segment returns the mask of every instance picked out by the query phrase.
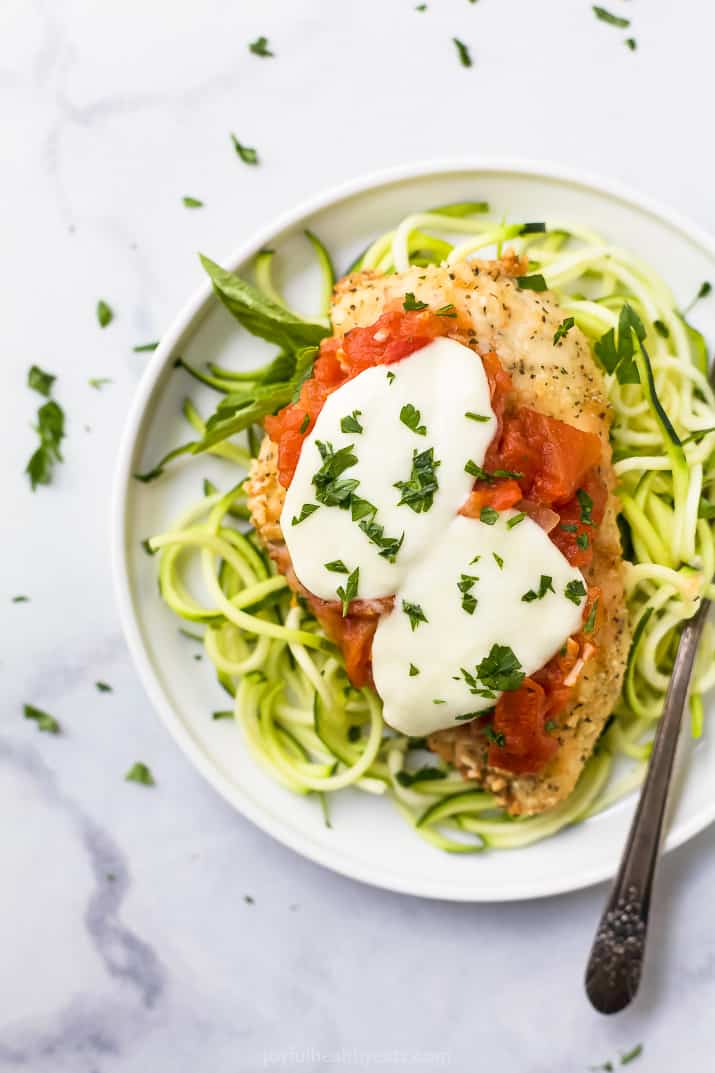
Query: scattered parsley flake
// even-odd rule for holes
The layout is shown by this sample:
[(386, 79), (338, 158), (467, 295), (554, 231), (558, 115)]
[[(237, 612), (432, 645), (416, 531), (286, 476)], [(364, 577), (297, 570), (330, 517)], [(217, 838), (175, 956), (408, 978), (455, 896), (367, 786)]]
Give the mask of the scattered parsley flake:
[(499, 569), (503, 569), (504, 559), (499, 555), (495, 552), (491, 553)]
[(463, 66), (468, 68), (473, 66), (473, 62), (468, 47), (464, 42), (454, 36), (452, 40), (456, 48), (460, 62)]
[(326, 570), (336, 573), (348, 574), (349, 570), (342, 560), (335, 560), (324, 564)]
[(457, 318), (457, 313), (455, 307), (453, 303), (448, 303), (448, 304), (440, 308), (436, 311), (437, 315), (452, 318)]
[(342, 616), (345, 617), (348, 613), (350, 601), (356, 598), (358, 590), (359, 580), (359, 567), (357, 567), (348, 576), (345, 587), (339, 586), (337, 590), (337, 595), (342, 602)]
[(635, 38), (631, 37), (625, 39), (625, 45), (629, 50), (634, 51), (637, 49), (637, 43)]
[(134, 353), (148, 352), (153, 351), (157, 349), (159, 345), (159, 341), (152, 341), (152, 342), (141, 344), (136, 345), (132, 348)]
[(125, 781), (132, 781), (147, 786), (155, 786), (155, 781), (153, 775), (149, 767), (145, 764), (141, 762), (136, 762), (125, 775)]
[(583, 628), (583, 633), (592, 633), (595, 627), (596, 618), (599, 604), (599, 600), (598, 598), (594, 601), (593, 605), (585, 622)]
[(229, 710), (217, 710), (212, 712), (212, 719), (215, 720), (231, 719), (235, 716), (233, 710), (227, 709)]
[(415, 10), (419, 12), (423, 12), (427, 10), (429, 6), (425, 3), (423, 3), (416, 6)]
[(661, 319), (657, 319), (652, 323), (657, 333), (663, 338), (668, 338), (670, 334), (669, 330), (665, 323)]
[(97, 390), (101, 390), (102, 387), (106, 384), (111, 384), (113, 381), (109, 378), (103, 377), (98, 378), (90, 378), (88, 381), (88, 385)]
[(25, 718), (35, 721), (39, 731), (55, 734), (59, 733), (61, 729), (59, 722), (52, 716), (48, 713), (30, 704), (23, 704), (23, 713)]
[(548, 290), (546, 282), (542, 274), (534, 274), (517, 277), (516, 281), (519, 289), (525, 289), (537, 292), (542, 292)]
[(439, 487), (436, 475), (436, 471), (441, 464), (440, 460), (435, 460), (433, 447), (420, 452), (413, 450), (412, 467), (409, 481), (397, 481), (394, 486), (402, 493), (398, 505), (407, 505), (416, 513), (425, 513), (433, 506), (434, 496)]
[(492, 725), (490, 724), (486, 726), (484, 731), (486, 739), (490, 742), (501, 748), (505, 747), (506, 739), (504, 734), (500, 732), (495, 732)]
[(538, 591), (530, 590), (522, 596), (522, 602), (531, 602), (542, 599), (549, 592), (555, 593), (553, 585), (553, 580), (551, 576), (541, 575), (539, 585)]
[(38, 423), (36, 429), (40, 443), (28, 462), (26, 469), (33, 491), (41, 484), (50, 484), (55, 462), (63, 460), (60, 450), (61, 441), (64, 437), (64, 412), (57, 402), (50, 399), (39, 408), (37, 414)]
[(564, 338), (575, 325), (575, 320), (573, 316), (569, 316), (560, 323), (553, 337), (553, 345), (555, 346), (559, 344), (560, 340)]
[(30, 598), (25, 595), (17, 595), (12, 598), (11, 602), (16, 603), (23, 603), (30, 602)]
[(204, 207), (204, 202), (200, 200), (190, 196), (183, 196), (182, 201), (183, 205), (188, 208), (195, 208)]
[(45, 371), (36, 365), (32, 365), (28, 371), (27, 383), (28, 387), (47, 398), (51, 396), (52, 386), (56, 379), (56, 376)]
[(421, 622), (427, 623), (428, 620), (419, 604), (407, 601), (403, 599), (402, 604), (403, 612), (408, 616), (413, 633)]
[(499, 512), (489, 506), (481, 507), (480, 514), (480, 521), (485, 524), (490, 526), (495, 524), (499, 517)]
[(643, 1044), (638, 1044), (629, 1051), (622, 1055), (620, 1059), (621, 1065), (627, 1064), (640, 1056), (643, 1051)]
[(389, 384), (393, 384), (395, 377), (395, 373), (391, 371), (387, 371), (386, 376), (387, 379)]
[(320, 508), (317, 504), (307, 503), (301, 507), (300, 514), (292, 518), (291, 525), (294, 526), (299, 524)]
[(303, 435), (307, 430), (309, 426), (310, 422), (310, 417), (306, 412), (299, 428), (299, 432)]
[(443, 699), (442, 699), (436, 698), (438, 699), (433, 699), (432, 703), (435, 704), (444, 704), (447, 702)]
[(478, 604), (477, 598), (471, 592), (465, 592), (462, 597), (461, 605), (463, 610), (468, 614), (472, 616)]
[(104, 328), (110, 324), (114, 316), (113, 312), (109, 305), (104, 300), (100, 299), (97, 304), (96, 310), (96, 314), (99, 325)]
[(236, 153), (243, 162), (248, 165), (257, 165), (259, 162), (257, 149), (241, 144), (235, 135), (232, 131), (230, 135), (233, 146)]
[(362, 415), (362, 411), (358, 410), (354, 410), (351, 415), (346, 416), (341, 419), (340, 424), (341, 431), (345, 433), (354, 433), (359, 434), (363, 433), (364, 429), (358, 419)]
[(468, 419), (480, 423), (487, 423), (491, 418), (487, 415), (478, 414), (474, 412), (468, 411), (463, 415)]
[(419, 675), (420, 673), (419, 669), (412, 663), (410, 663), (409, 672), (409, 676), (412, 677)]
[(587, 532), (581, 532), (576, 538), (576, 542), (577, 546), (583, 550), (587, 549), (589, 546), (589, 536)]
[(412, 431), (416, 434), (422, 436), (426, 436), (426, 425), (420, 424), (421, 414), (419, 410), (412, 403), (407, 403), (401, 409), (399, 417), (401, 422)]
[(526, 514), (524, 512), (520, 512), (509, 519), (506, 524), (508, 529), (511, 529), (522, 522), (526, 518)]
[(606, 23), (619, 28), (627, 28), (630, 24), (630, 20), (613, 14), (602, 7), (594, 5), (592, 9), (596, 17), (600, 20)]
[(98, 681), (94, 684), (97, 690), (102, 693), (109, 693), (113, 692), (112, 686), (103, 681)]
[(587, 594), (582, 581), (578, 580), (573, 580), (568, 582), (565, 588), (564, 595), (577, 606), (580, 606), (582, 600)]
[(582, 524), (590, 526), (594, 524), (592, 519), (593, 501), (589, 494), (583, 489), (578, 489), (576, 495), (580, 508), (580, 517)]
[(141, 546), (147, 555), (152, 556), (157, 553), (152, 548), (149, 539), (145, 539), (141, 541)]
[(312, 482), (316, 490), (316, 497), (319, 502), (327, 506), (336, 506), (342, 509), (350, 509), (352, 495), (358, 487), (359, 481), (355, 479), (341, 479), (342, 474), (358, 462), (351, 443), (335, 451), (331, 443), (315, 441), (322, 460), (322, 465), (312, 478)]
[(494, 644), (489, 653), (476, 667), (476, 676), (486, 689), (496, 691), (514, 691), (520, 687), (525, 676), (520, 662), (510, 646)]
[(420, 311), (426, 309), (428, 305), (426, 302), (417, 301), (413, 292), (407, 292), (403, 302), (403, 311)]
[(268, 39), (264, 36), (259, 36), (257, 39), (249, 44), (249, 51), (255, 55), (263, 58), (274, 57), (274, 53), (270, 51)]

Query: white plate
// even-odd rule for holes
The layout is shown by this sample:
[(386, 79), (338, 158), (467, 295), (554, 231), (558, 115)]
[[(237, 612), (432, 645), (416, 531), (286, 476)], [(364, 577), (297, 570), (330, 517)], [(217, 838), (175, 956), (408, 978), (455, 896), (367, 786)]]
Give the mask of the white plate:
[[(351, 791), (332, 800), (332, 829), (325, 828), (316, 800), (294, 796), (274, 783), (252, 761), (233, 722), (211, 720), (210, 711), (227, 706), (208, 661), (194, 662), (191, 642), (178, 634), (176, 621), (157, 594), (156, 563), (141, 550), (141, 540), (160, 531), (201, 494), (201, 477), (211, 476), (224, 488), (236, 477), (221, 462), (205, 456), (177, 464), (160, 480), (146, 486), (132, 479), (131, 472), (153, 464), (168, 448), (190, 437), (179, 410), (188, 393), (205, 415), (217, 397), (171, 367), (178, 353), (199, 366), (207, 360), (250, 367), (263, 360), (263, 344), (247, 335), (213, 297), (207, 283), (180, 313), (151, 360), (140, 386), (122, 439), (114, 491), (113, 552), (115, 578), (122, 622), (137, 669), (152, 700), (173, 737), (211, 784), (244, 815), (288, 846), (333, 870), (379, 886), (417, 895), (467, 901), (500, 901), (543, 896), (581, 888), (614, 874), (634, 805), (634, 797), (582, 825), (525, 849), (454, 857), (428, 846), (406, 826), (390, 802)], [(715, 279), (715, 246), (705, 234), (642, 197), (555, 167), (475, 160), (412, 166), (355, 181), (297, 208), (245, 243), (223, 263), (232, 269), (247, 270), (255, 253), (267, 245), (285, 252), (285, 291), (307, 313), (318, 282), (301, 232), (308, 226), (326, 242), (341, 270), (375, 237), (410, 212), (437, 204), (470, 199), (488, 199), (493, 215), (520, 220), (578, 220), (660, 268), (680, 303), (687, 302), (704, 279)], [(680, 781), (666, 846), (673, 849), (715, 819), (715, 741), (710, 733), (695, 749), (686, 744), (687, 778)], [(702, 303), (695, 318), (708, 339), (715, 335), (711, 303)]]

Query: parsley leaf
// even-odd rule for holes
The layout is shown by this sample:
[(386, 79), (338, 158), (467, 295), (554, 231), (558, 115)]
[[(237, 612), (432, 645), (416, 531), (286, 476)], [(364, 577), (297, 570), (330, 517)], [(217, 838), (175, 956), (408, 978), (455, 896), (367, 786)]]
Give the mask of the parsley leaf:
[(306, 503), (301, 508), (300, 514), (292, 518), (291, 525), (294, 526), (299, 524), (320, 508), (317, 504)]
[(184, 196), (182, 199), (183, 205), (188, 208), (195, 208), (204, 207), (204, 203), (200, 200), (190, 196)]
[(622, 1055), (620, 1059), (621, 1065), (627, 1064), (641, 1055), (643, 1051), (643, 1044), (638, 1044), (629, 1051)]
[(403, 311), (420, 311), (426, 309), (428, 304), (427, 303), (416, 300), (413, 292), (406, 292), (403, 304)]
[(627, 28), (630, 24), (630, 20), (613, 14), (602, 7), (595, 5), (591, 8), (598, 19), (613, 26), (620, 28)]
[(359, 485), (359, 481), (355, 479), (340, 479), (342, 472), (358, 463), (352, 444), (335, 451), (331, 443), (315, 442), (323, 461), (321, 466), (312, 479), (318, 501), (328, 506), (336, 506), (342, 509), (349, 509), (352, 494)]
[(159, 341), (153, 341), (148, 343), (136, 345), (132, 348), (134, 353), (148, 352), (153, 351), (157, 349), (159, 345)]
[(449, 303), (444, 306), (440, 308), (436, 311), (437, 315), (452, 318), (457, 318), (457, 313), (455, 307), (453, 303)]
[(575, 326), (575, 320), (573, 316), (569, 316), (560, 323), (553, 337), (553, 345), (556, 346), (568, 333)]
[(468, 614), (472, 616), (478, 604), (478, 599), (471, 593), (467, 592), (462, 595), (461, 607)]
[(101, 681), (97, 681), (95, 684), (96, 689), (102, 693), (109, 693), (113, 692), (112, 686), (105, 682)]
[(525, 289), (537, 292), (542, 292), (547, 290), (547, 284), (542, 274), (534, 274), (517, 277), (516, 281), (519, 289)]
[(412, 663), (410, 663), (409, 676), (412, 677), (419, 675), (420, 673), (419, 669)]
[(490, 724), (485, 727), (484, 732), (487, 741), (496, 745), (501, 748), (505, 747), (506, 741), (505, 735), (501, 732), (495, 732), (493, 726)]
[(490, 416), (475, 413), (475, 412), (468, 411), (464, 413), (465, 418), (475, 421), (479, 423), (484, 423), (490, 420)]
[(391, 371), (387, 371), (386, 376), (388, 383), (391, 384), (394, 382), (395, 378), (395, 373)]
[(480, 514), (480, 521), (485, 524), (490, 525), (494, 525), (497, 521), (499, 517), (499, 513), (493, 508), (489, 506), (481, 507)]
[(583, 631), (585, 633), (591, 633), (594, 631), (599, 603), (598, 597), (594, 602), (585, 623), (584, 622)]
[(268, 39), (264, 36), (260, 36), (248, 46), (251, 53), (263, 58), (272, 57), (275, 55), (269, 48), (269, 44)]
[(230, 709), (226, 710), (217, 710), (212, 712), (212, 719), (215, 720), (230, 719), (234, 717), (234, 712)]
[(504, 559), (499, 555), (495, 552), (491, 553), (499, 569), (503, 569)]
[(526, 515), (524, 512), (520, 512), (509, 519), (506, 524), (508, 529), (511, 529), (522, 522), (525, 519)]
[(637, 43), (635, 38), (630, 37), (625, 40), (625, 44), (629, 50), (634, 51), (637, 49)]
[(531, 602), (542, 599), (549, 592), (555, 593), (553, 585), (553, 580), (551, 576), (541, 575), (538, 591), (530, 590), (522, 596), (522, 602)]
[(427, 623), (428, 620), (419, 604), (407, 601), (402, 599), (402, 607), (403, 611), (409, 618), (413, 633), (421, 622)]
[(462, 66), (467, 67), (473, 67), (473, 62), (467, 45), (458, 38), (454, 37), (452, 39), (457, 51)]
[(394, 486), (402, 493), (397, 505), (407, 505), (416, 513), (424, 513), (432, 507), (434, 500), (434, 495), (439, 487), (436, 475), (437, 468), (441, 465), (440, 461), (434, 459), (434, 452), (432, 447), (421, 452), (413, 451), (412, 466), (409, 482), (402, 481), (396, 482)]
[(36, 428), (40, 444), (29, 460), (26, 468), (33, 492), (41, 484), (50, 484), (55, 461), (62, 461), (60, 450), (61, 441), (64, 437), (64, 412), (55, 400), (50, 400), (39, 408), (37, 415), (38, 421)]
[(361, 434), (364, 430), (358, 419), (362, 414), (362, 411), (358, 410), (354, 410), (351, 415), (344, 416), (340, 422), (341, 431), (345, 433), (352, 433)]
[(342, 602), (342, 616), (345, 617), (348, 613), (350, 601), (356, 598), (358, 590), (359, 580), (359, 567), (357, 567), (348, 576), (345, 587), (339, 586), (336, 591), (338, 596)]
[(514, 691), (520, 687), (525, 676), (520, 662), (513, 651), (509, 646), (494, 644), (489, 653), (476, 667), (476, 675), (479, 680), (488, 690), (499, 691)]
[(336, 573), (348, 574), (349, 570), (348, 569), (342, 560), (335, 560), (324, 564), (326, 570)]
[(257, 165), (259, 162), (257, 149), (241, 144), (235, 135), (232, 131), (230, 135), (235, 152), (246, 165)]
[(51, 393), (53, 384), (56, 379), (56, 376), (46, 372), (36, 365), (33, 365), (29, 368), (27, 381), (28, 387), (49, 399)]
[(589, 494), (583, 489), (578, 489), (576, 495), (580, 508), (580, 519), (582, 524), (590, 526), (594, 524), (592, 519), (593, 501)]
[(25, 595), (17, 595), (13, 597), (11, 602), (16, 603), (23, 603), (30, 602), (30, 598)]
[(102, 387), (106, 384), (111, 384), (113, 381), (109, 378), (103, 377), (98, 378), (90, 378), (87, 384), (97, 390), (101, 390)]
[(566, 584), (564, 595), (577, 606), (580, 606), (582, 600), (586, 595), (586, 590), (583, 584), (580, 580), (572, 580)]
[(155, 781), (151, 771), (147, 765), (141, 762), (136, 762), (125, 775), (125, 780), (135, 782), (147, 786), (155, 786)]
[(59, 733), (61, 728), (59, 722), (52, 716), (48, 713), (30, 704), (23, 704), (23, 713), (25, 718), (35, 721), (39, 731), (55, 734)]
[(400, 421), (416, 434), (422, 436), (426, 435), (426, 425), (420, 425), (421, 415), (420, 411), (409, 402), (401, 408), (400, 415)]
[(310, 422), (310, 417), (306, 412), (299, 428), (299, 431), (301, 435), (305, 434), (309, 426)]
[(103, 300), (99, 300), (96, 309), (96, 314), (99, 325), (103, 328), (109, 325), (113, 319), (114, 315), (112, 310), (108, 304)]

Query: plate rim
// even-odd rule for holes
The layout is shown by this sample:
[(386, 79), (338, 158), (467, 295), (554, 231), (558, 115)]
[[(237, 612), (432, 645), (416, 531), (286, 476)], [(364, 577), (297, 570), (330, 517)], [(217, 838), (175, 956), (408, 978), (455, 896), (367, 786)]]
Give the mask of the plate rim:
[[(180, 339), (202, 319), (214, 297), (209, 281), (202, 283), (175, 315), (137, 384), (123, 425), (112, 480), (110, 518), (111, 562), (114, 593), (122, 630), (134, 668), (153, 707), (181, 751), (206, 780), (238, 812), (283, 845), (331, 871), (376, 887), (412, 896), (467, 903), (493, 903), (536, 899), (577, 891), (613, 877), (619, 861), (581, 871), (574, 880), (525, 880), (502, 891), (445, 887), (428, 877), (405, 877), (346, 855), (337, 847), (331, 849), (315, 843), (310, 835), (294, 828), (253, 802), (243, 790), (217, 769), (199, 747), (165, 695), (156, 672), (144, 646), (129, 581), (128, 554), (129, 495), (135, 451), (153, 394)], [(621, 182), (558, 163), (524, 158), (467, 156), (423, 160), (370, 171), (358, 177), (331, 186), (279, 214), (236, 247), (220, 262), (232, 269), (255, 254), (278, 234), (310, 215), (361, 194), (410, 180), (455, 173), (495, 174), (504, 171), (520, 177), (570, 183), (581, 190), (613, 198), (672, 227), (700, 247), (715, 263), (715, 238), (683, 214)], [(715, 797), (711, 805), (666, 835), (663, 853), (686, 843), (715, 820)]]

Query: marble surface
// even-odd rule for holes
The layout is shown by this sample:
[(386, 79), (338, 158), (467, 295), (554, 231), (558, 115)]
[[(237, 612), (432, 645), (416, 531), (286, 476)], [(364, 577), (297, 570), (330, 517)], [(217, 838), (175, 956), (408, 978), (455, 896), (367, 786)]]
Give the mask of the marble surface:
[[(536, 903), (470, 907), (410, 899), (359, 886), (298, 858), (236, 815), (193, 771), (154, 716), (128, 659), (115, 612), (108, 562), (108, 490), (121, 426), (145, 360), (131, 345), (157, 337), (199, 279), (196, 248), (221, 256), (258, 225), (311, 192), (375, 167), (459, 152), (554, 159), (626, 181), (666, 200), (715, 232), (712, 139), (707, 136), (704, 89), (715, 25), (715, 8), (695, 0), (608, 4), (633, 19), (636, 53), (622, 43), (627, 33), (596, 21), (586, 0), (432, 0), (424, 13), (408, 0), (230, 2), (226, 0), (4, 0), (0, 6), (0, 253), (3, 358), (0, 364), (2, 548), (0, 582), (2, 721), (0, 728), (0, 1070), (41, 1073), (242, 1073), (262, 1068), (428, 1070), (575, 1073), (644, 1043), (635, 1071), (707, 1070), (712, 1063), (715, 942), (711, 905), (715, 879), (715, 829), (706, 832), (663, 862), (647, 976), (632, 1010), (608, 1021), (590, 1011), (580, 981), (604, 887)], [(39, 400), (24, 385), (33, 361), (58, 374), (55, 394), (69, 415), (64, 460), (51, 486), (32, 494), (22, 470), (33, 445), (32, 421)], [(40, 734), (20, 713), (25, 701), (47, 708), (62, 722), (62, 735)], [(137, 758), (151, 764), (159, 783), (154, 790), (125, 782), (121, 776)], [(260, 151), (261, 167), (245, 168), (230, 149), (229, 130)], [(101, 296), (117, 311), (110, 328), (99, 330), (93, 308)], [(246, 48), (259, 33), (267, 35), (277, 56), (260, 60)], [(469, 43), (476, 63), (469, 71), (457, 63), (452, 36)], [(199, 211), (182, 208), (184, 194), (206, 201)], [(106, 377), (113, 383), (94, 391), (87, 377)], [(114, 692), (98, 693), (95, 681), (109, 681)]]

